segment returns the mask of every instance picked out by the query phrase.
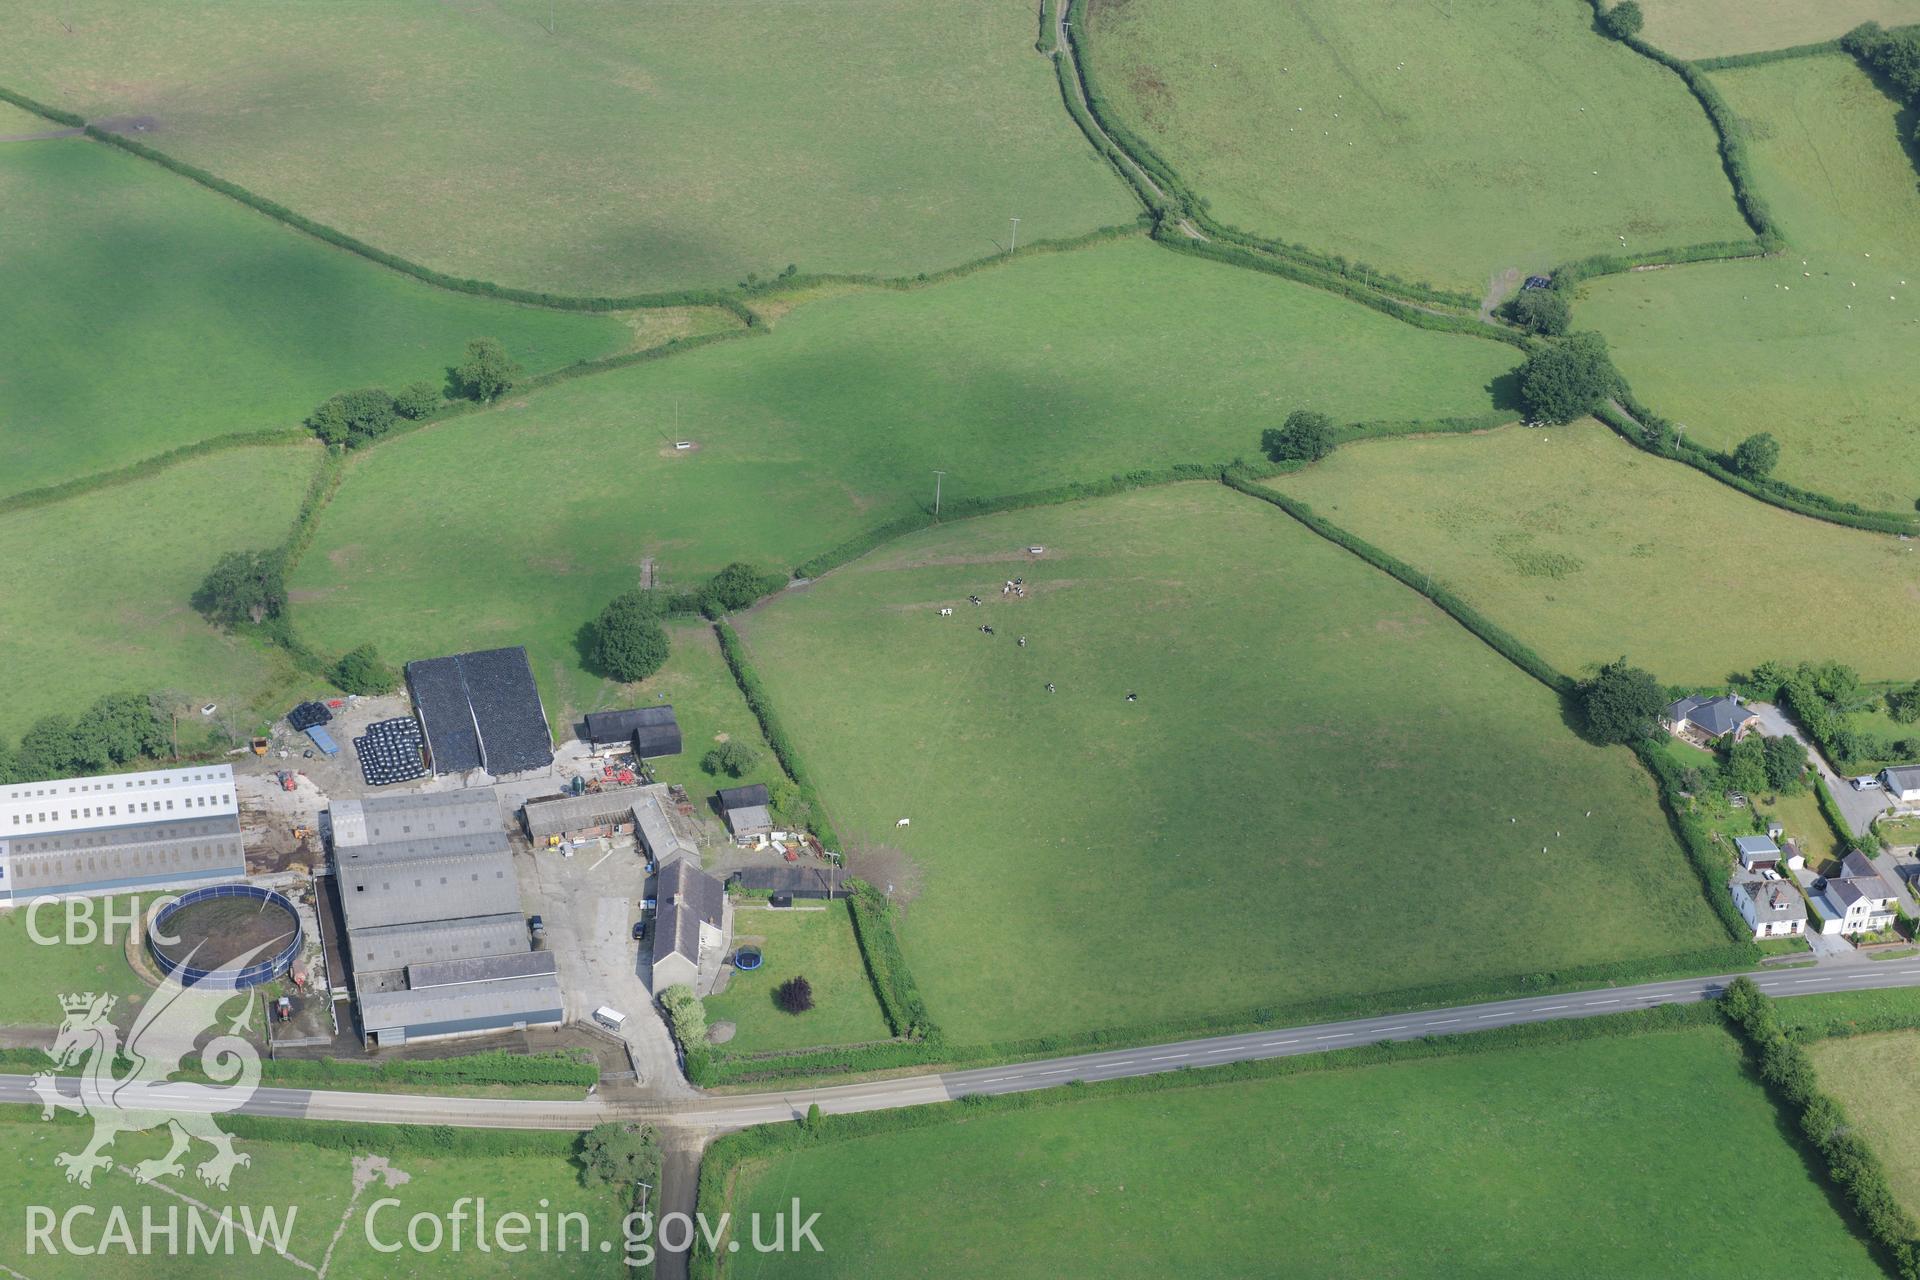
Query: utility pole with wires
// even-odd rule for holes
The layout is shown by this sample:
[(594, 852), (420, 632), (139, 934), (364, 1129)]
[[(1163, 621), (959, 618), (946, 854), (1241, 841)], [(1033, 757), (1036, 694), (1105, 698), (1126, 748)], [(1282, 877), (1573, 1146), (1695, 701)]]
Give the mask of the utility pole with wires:
[(1009, 255), (1017, 249), (1017, 235), (1018, 225), (1020, 221), (1019, 217), (1015, 216), (1010, 218), (1012, 228), (1010, 238)]
[(933, 512), (934, 517), (937, 518), (940, 512), (942, 480), (946, 472), (942, 470), (936, 469), (932, 472), (936, 477), (936, 491)]

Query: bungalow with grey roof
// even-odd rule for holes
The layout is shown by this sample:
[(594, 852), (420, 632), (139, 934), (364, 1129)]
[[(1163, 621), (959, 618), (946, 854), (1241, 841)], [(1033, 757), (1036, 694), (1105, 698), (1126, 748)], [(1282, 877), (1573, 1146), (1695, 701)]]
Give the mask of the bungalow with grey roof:
[(732, 925), (732, 909), (721, 882), (701, 869), (694, 860), (683, 858), (661, 865), (656, 886), (657, 909), (652, 933), (650, 987), (656, 997), (674, 985), (687, 985), (700, 994), (703, 968), (717, 978), (720, 958)]
[(1824, 917), (1820, 931), (1824, 934), (1845, 936), (1879, 931), (1891, 926), (1894, 920), (1896, 893), (1865, 856), (1856, 850), (1848, 853), (1842, 861), (1841, 874), (1827, 878), (1818, 892), (1817, 903)]
[(1920, 764), (1886, 768), (1880, 775), (1883, 786), (1896, 808), (1903, 812), (1920, 811)]
[(1736, 694), (1711, 697), (1694, 695), (1679, 700), (1668, 706), (1662, 716), (1662, 723), (1676, 736), (1699, 738), (1704, 741), (1714, 741), (1731, 734), (1736, 742), (1759, 722), (1759, 716), (1742, 703)]

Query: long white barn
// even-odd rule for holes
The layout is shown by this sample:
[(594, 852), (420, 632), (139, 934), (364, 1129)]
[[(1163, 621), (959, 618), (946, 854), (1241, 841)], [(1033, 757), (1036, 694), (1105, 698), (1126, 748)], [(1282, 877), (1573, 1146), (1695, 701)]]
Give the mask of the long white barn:
[(14, 784), (0, 787), (0, 907), (50, 895), (85, 894), (236, 878), (245, 874), (244, 847), (232, 767), (221, 764)]

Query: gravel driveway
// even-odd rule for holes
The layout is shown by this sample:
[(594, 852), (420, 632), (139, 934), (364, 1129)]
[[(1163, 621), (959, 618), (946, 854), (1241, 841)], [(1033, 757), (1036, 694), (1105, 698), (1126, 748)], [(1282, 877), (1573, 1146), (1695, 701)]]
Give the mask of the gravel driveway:
[(1853, 834), (1864, 835), (1875, 819), (1890, 806), (1886, 794), (1878, 788), (1855, 792), (1848, 779), (1837, 774), (1823, 756), (1779, 707), (1760, 702), (1752, 702), (1747, 705), (1760, 718), (1762, 731), (1768, 735), (1790, 737), (1808, 746), (1810, 759), (1834, 797)]

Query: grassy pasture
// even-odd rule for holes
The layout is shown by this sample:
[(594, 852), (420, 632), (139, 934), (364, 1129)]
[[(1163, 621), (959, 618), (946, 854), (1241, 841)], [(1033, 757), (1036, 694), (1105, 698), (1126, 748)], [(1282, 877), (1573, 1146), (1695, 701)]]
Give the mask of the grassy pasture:
[(1911, 1213), (1920, 1214), (1920, 1122), (1909, 1103), (1916, 1080), (1920, 1080), (1920, 1030), (1824, 1039), (1809, 1046), (1822, 1087), (1844, 1107), (1853, 1123), (1858, 1125), (1886, 1168), (1888, 1180), (1897, 1199)]
[[(1658, 810), (1651, 782), (1624, 751), (1588, 747), (1565, 728), (1555, 699), (1411, 592), (1262, 504), (1203, 483), (971, 521), (905, 539), (742, 620), (756, 662), (855, 854), (862, 840), (897, 847), (925, 877), (903, 927), (903, 944), (935, 1018), (961, 1044), (1131, 1025), (1311, 998), (1666, 953), (1723, 940)], [(1445, 913), (1404, 909), (1425, 893), (1470, 893), (1479, 905), (1470, 931)], [(1618, 905), (1603, 938), (1578, 923), (1601, 896)], [(1028, 598), (1002, 601), (1000, 582), (1019, 575), (1032, 584)], [(1029, 565), (1028, 544), (1049, 548)]]
[(1677, 76), (1591, 31), (1591, 10), (1578, 0), (1462, 0), (1447, 4), (1355, 4), (1345, 0), (1223, 0), (1200, 9), (1166, 0), (1096, 0), (1084, 24), (1094, 71), (1124, 121), (1164, 157), (1225, 223), (1457, 289), (1481, 293), (1492, 274), (1512, 266), (1531, 270), (1627, 244), (1633, 250), (1746, 237), (1705, 116)]
[[(36, 926), (40, 936), (58, 939), (53, 945), (43, 945), (30, 934), (27, 908), (0, 911), (0, 968), (10, 979), (0, 986), (0, 1026), (57, 1027), (63, 1018), (58, 996), (88, 992), (117, 996), (123, 1004), (141, 1002), (149, 989), (126, 962), (124, 950), (125, 916), (140, 909), (144, 900), (136, 895), (92, 900), (91, 924), (103, 928), (109, 907), (116, 915), (114, 940), (110, 945), (97, 933), (85, 944), (67, 926), (67, 909), (62, 903), (40, 908)], [(88, 927), (76, 920), (76, 929)]]
[(1593, 283), (1577, 309), (1577, 324), (1605, 332), (1637, 394), (1663, 414), (1685, 424), (1690, 438), (1727, 450), (1755, 431), (1771, 431), (1783, 444), (1777, 474), (1797, 484), (1882, 509), (1911, 512), (1920, 496), (1920, 375), (1911, 356), (1920, 338), (1920, 202), (1915, 167), (1901, 141), (1914, 124), (1848, 57), (1834, 54), (1715, 73), (1713, 79), (1744, 122), (1757, 183), (1792, 244), (1787, 254), (1765, 261), (1712, 264), (1610, 277)]
[(1272, 482), (1343, 527), (1432, 573), (1568, 673), (1624, 654), (1671, 683), (1714, 683), (1765, 658), (1840, 659), (1878, 679), (1920, 672), (1920, 635), (1887, 623), (1892, 611), (1920, 602), (1920, 555), (1898, 539), (1826, 525), (1763, 505), (1681, 464), (1646, 455), (1595, 422), (1545, 432), (1510, 428), (1487, 434), (1355, 444), (1305, 472)]
[[(786, 567), (932, 499), (932, 467), (946, 468), (945, 499), (1015, 492), (1128, 469), (1253, 454), (1261, 428), (1307, 402), (1352, 419), (1485, 412), (1494, 402), (1488, 387), (1516, 362), (1505, 345), (1419, 331), (1317, 291), (1127, 241), (1069, 253), (1032, 257), (919, 292), (875, 291), (812, 301), (765, 335), (565, 384), (393, 441), (356, 459), (295, 579), (298, 623), (314, 642), (338, 651), (371, 639), (394, 658), (524, 641), (556, 708), (555, 682), (578, 668), (574, 634), (613, 595), (633, 585), (646, 556), (670, 579), (687, 583), (739, 557)], [(684, 454), (670, 446), (684, 436), (700, 446)]]
[(0, 57), (0, 82), (92, 118), (149, 115), (157, 122), (143, 140), (388, 250), (453, 274), (563, 292), (600, 295), (732, 283), (752, 271), (866, 271), (906, 275), (978, 258), (1005, 244), (1015, 215), (1024, 241), (1072, 234), (1132, 218), (1138, 207), (1066, 116), (1050, 64), (1034, 52), (1035, 9), (1023, 0), (954, 0), (929, 7), (898, 0), (812, 0), (764, 5), (632, 5), (593, 0), (483, 0), (475, 4), (295, 2), (271, 6), (110, 0), (74, 13), (21, 14)]
[(437, 290), (315, 241), (145, 162), (96, 143), (72, 139), (0, 145), (0, 206), (6, 209), (10, 252), (0, 256), (0, 348), (9, 354), (0, 378), (0, 496), (102, 470), (227, 432), (296, 425), (324, 397), (349, 387), (442, 379), (472, 336), (496, 335), (530, 371), (549, 369), (623, 348), (635, 335), (615, 317), (544, 311)]
[[(447, 1214), (462, 1196), (485, 1196), (490, 1224), (505, 1213), (585, 1213), (595, 1238), (618, 1239), (623, 1204), (617, 1192), (582, 1186), (564, 1135), (553, 1135), (552, 1153), (505, 1156), (434, 1155), (370, 1144), (366, 1153), (385, 1156), (401, 1175), (397, 1187), (376, 1176), (355, 1195), (354, 1153), (284, 1138), (238, 1138), (235, 1145), (252, 1163), (235, 1171), (227, 1192), (206, 1187), (191, 1171), (144, 1187), (122, 1170), (101, 1171), (89, 1191), (69, 1184), (53, 1156), (84, 1147), (90, 1129), (83, 1124), (41, 1123), (36, 1109), (8, 1108), (0, 1117), (0, 1133), (11, 1155), (0, 1175), (0, 1196), (13, 1205), (46, 1205), (58, 1216), (77, 1204), (96, 1206), (95, 1217), (77, 1219), (75, 1242), (94, 1243), (106, 1228), (108, 1211), (116, 1205), (128, 1216), (138, 1246), (144, 1207), (163, 1225), (170, 1206), (180, 1214), (179, 1251), (170, 1255), (164, 1235), (155, 1238), (155, 1251), (135, 1257), (118, 1248), (95, 1259), (66, 1253), (26, 1255), (23, 1217), (12, 1213), (0, 1228), (0, 1249), (32, 1266), (35, 1280), (80, 1280), (108, 1272), (148, 1280), (253, 1278), (277, 1280), (311, 1274), (331, 1255), (327, 1274), (342, 1280), (385, 1280), (390, 1277), (499, 1276), (522, 1273), (536, 1255), (540, 1274), (568, 1277), (606, 1274), (607, 1254), (577, 1248), (518, 1256), (476, 1249), (471, 1216), (464, 1226), (461, 1250), (451, 1249), (451, 1233), (437, 1252), (378, 1253), (368, 1239), (367, 1212), (375, 1201), (390, 1197), (402, 1203), (379, 1210), (373, 1229), (380, 1242), (405, 1241), (408, 1221), (415, 1213)], [(175, 1195), (187, 1195), (216, 1212), (230, 1208), (236, 1216), (233, 1255), (187, 1254), (187, 1208)], [(284, 1257), (267, 1248), (256, 1256), (246, 1245), (239, 1215), (249, 1209), (255, 1221), (269, 1208), (291, 1224)], [(166, 1153), (165, 1130), (120, 1136), (110, 1150), (122, 1167)], [(197, 1143), (188, 1160), (205, 1160), (209, 1149)]]
[[(156, 475), (44, 507), (0, 515), (0, 565), (5, 565), (7, 589), (0, 592), (0, 735), (13, 740), (38, 717), (57, 712), (76, 714), (99, 695), (122, 690), (178, 690), (189, 703), (216, 702), (227, 712), (261, 705), (282, 695), (289, 668), (260, 647), (222, 636), (192, 611), (187, 600), (220, 555), (229, 550), (274, 546), (284, 538), (320, 454), (317, 444), (239, 449), (185, 462)], [(249, 717), (242, 710), (235, 721), (244, 729)]]
[[(736, 907), (734, 942), (761, 938), (766, 962), (758, 971), (734, 974), (725, 993), (705, 1000), (709, 1025), (724, 1020), (736, 1023), (736, 1036), (722, 1050), (728, 1053), (758, 1053), (823, 1045), (886, 1040), (891, 1036), (868, 977), (845, 901), (815, 904), (803, 901), (796, 909), (765, 909), (750, 902)], [(799, 1016), (786, 1013), (773, 1004), (772, 991), (793, 976), (806, 976), (815, 994), (815, 1008)]]
[(1920, 21), (1920, 0), (1640, 0), (1646, 21), (1641, 38), (1665, 51), (1691, 60), (1791, 47), (1834, 39), (1862, 22), (1872, 20), (1890, 26)]
[[(902, 1132), (811, 1145), (745, 1166), (728, 1209), (769, 1214), (797, 1192), (819, 1221), (824, 1253), (759, 1257), (744, 1247), (724, 1259), (727, 1280), (999, 1275), (1186, 1274), (1201, 1256), (1211, 1277), (1638, 1276), (1742, 1277), (1755, 1274), (1880, 1275), (1865, 1246), (1846, 1229), (1725, 1032), (1700, 1029), (1371, 1067), (983, 1113), (953, 1107), (948, 1121)], [(1766, 1207), (1766, 1230), (1729, 1229), (1725, 1206), (1749, 1196)]]

